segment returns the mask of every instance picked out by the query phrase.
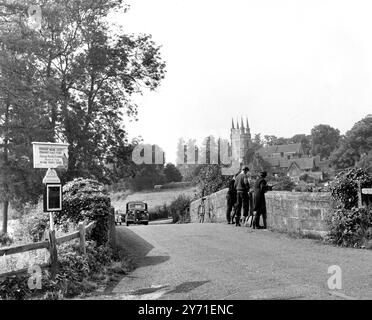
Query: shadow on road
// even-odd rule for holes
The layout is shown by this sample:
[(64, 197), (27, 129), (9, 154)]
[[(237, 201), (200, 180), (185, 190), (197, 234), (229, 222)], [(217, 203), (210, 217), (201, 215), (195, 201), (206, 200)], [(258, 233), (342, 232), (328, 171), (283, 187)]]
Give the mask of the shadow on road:
[(152, 266), (163, 263), (169, 260), (171, 258), (168, 256), (147, 256), (152, 249), (154, 249), (154, 246), (139, 236), (129, 228), (117, 228), (117, 243), (120, 251), (132, 260), (135, 268), (147, 266)]
[(150, 225), (160, 225), (169, 224), (173, 224), (173, 219), (171, 218), (167, 218), (169, 219), (165, 219), (150, 221)]
[(168, 256), (148, 256), (144, 257), (135, 262), (135, 267), (139, 267), (152, 266), (163, 263), (169, 260), (171, 258)]
[(211, 282), (209, 281), (196, 281), (192, 282), (185, 282), (177, 286), (172, 290), (167, 292), (166, 294), (167, 294), (188, 293), (195, 289), (204, 285), (205, 284)]

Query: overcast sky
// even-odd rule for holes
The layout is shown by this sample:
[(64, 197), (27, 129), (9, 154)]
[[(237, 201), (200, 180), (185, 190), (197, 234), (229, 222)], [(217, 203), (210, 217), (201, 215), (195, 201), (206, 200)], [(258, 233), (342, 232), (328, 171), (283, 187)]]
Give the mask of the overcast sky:
[(318, 124), (328, 124), (339, 129), (343, 133), (372, 111), (372, 1), (312, 0), (226, 0), (130, 0), (131, 9), (125, 14), (119, 14), (118, 19), (129, 33), (150, 33), (157, 44), (162, 45), (162, 55), (167, 64), (166, 78), (157, 92), (146, 92), (139, 100), (139, 122), (126, 124), (131, 137), (141, 135), (146, 143), (157, 143), (167, 152), (167, 161), (174, 161), (178, 137), (200, 139), (211, 134), (225, 138), (229, 137), (232, 117), (249, 116), (252, 135), (257, 133), (288, 137), (301, 133), (310, 134), (311, 128)]

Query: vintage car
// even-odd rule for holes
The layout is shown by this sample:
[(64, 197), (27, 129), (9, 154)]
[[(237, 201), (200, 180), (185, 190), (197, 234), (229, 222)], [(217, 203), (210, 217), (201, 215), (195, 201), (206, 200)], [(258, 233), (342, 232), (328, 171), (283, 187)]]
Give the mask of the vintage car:
[(129, 224), (143, 224), (148, 225), (149, 219), (148, 207), (146, 203), (138, 201), (139, 202), (128, 202), (126, 205), (126, 210), (125, 221), (127, 226), (129, 226)]

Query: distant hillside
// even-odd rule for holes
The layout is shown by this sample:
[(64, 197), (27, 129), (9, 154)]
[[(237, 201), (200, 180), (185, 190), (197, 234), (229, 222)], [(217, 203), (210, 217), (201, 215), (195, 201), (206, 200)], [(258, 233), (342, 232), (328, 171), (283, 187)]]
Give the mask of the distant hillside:
[(168, 205), (180, 195), (184, 194), (188, 196), (193, 197), (197, 191), (196, 187), (190, 187), (192, 188), (179, 189), (161, 190), (153, 191), (139, 192), (128, 195), (124, 195), (120, 193), (115, 193), (111, 195), (111, 201), (116, 210), (125, 211), (125, 207), (127, 202), (132, 201), (142, 201), (146, 202), (149, 206), (150, 211), (154, 210), (156, 207), (161, 206), (165, 204)]

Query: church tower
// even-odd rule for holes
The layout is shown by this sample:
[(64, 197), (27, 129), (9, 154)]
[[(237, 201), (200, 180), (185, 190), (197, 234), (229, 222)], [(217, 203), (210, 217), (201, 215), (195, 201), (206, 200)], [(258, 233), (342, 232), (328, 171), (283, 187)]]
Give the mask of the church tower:
[(246, 125), (244, 125), (243, 118), (241, 118), (241, 122), (239, 127), (239, 122), (238, 120), (235, 127), (234, 120), (232, 120), (231, 137), (231, 155), (234, 160), (238, 160), (240, 164), (247, 165), (246, 160), (245, 162), (245, 157), (252, 144), (251, 135), (248, 119), (246, 119)]

